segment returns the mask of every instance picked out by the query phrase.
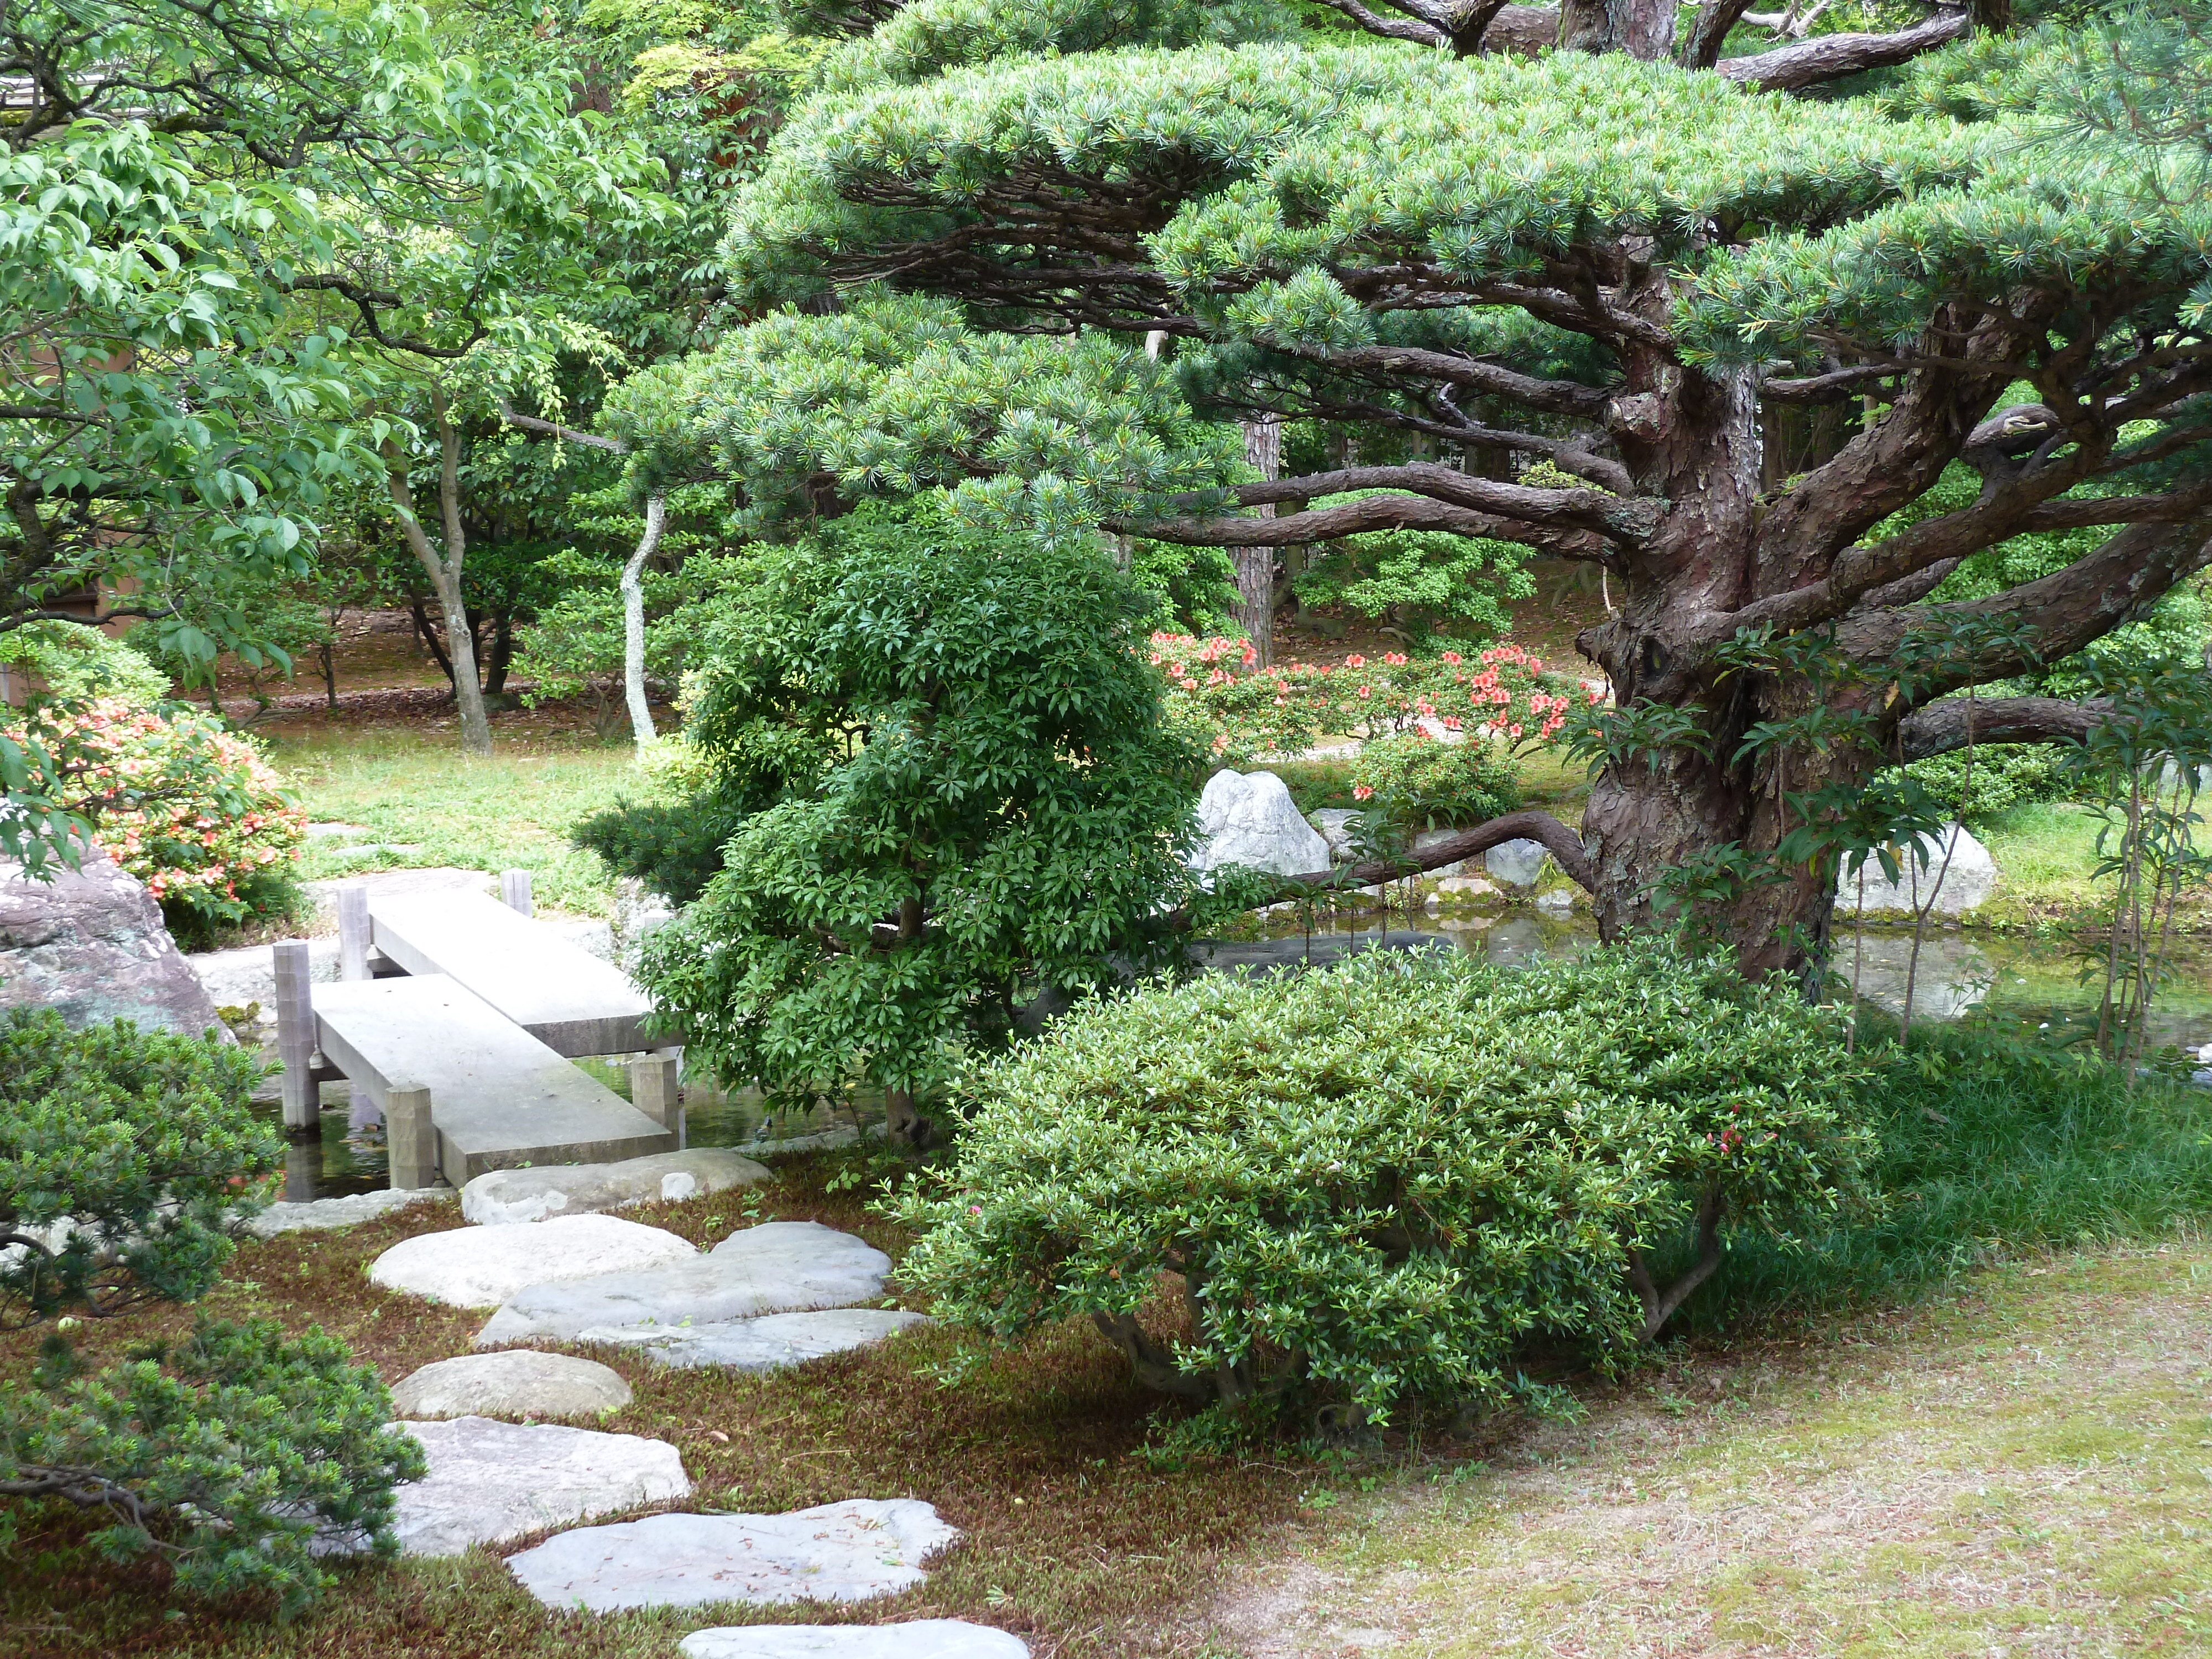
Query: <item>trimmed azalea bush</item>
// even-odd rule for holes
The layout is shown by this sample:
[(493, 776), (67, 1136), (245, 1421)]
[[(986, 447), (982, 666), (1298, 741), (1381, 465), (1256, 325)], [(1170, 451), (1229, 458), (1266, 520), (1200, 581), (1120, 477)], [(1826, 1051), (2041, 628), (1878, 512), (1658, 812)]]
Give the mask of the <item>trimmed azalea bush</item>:
[(1390, 822), (1408, 830), (1476, 825), (1517, 809), (1522, 799), (1517, 776), (1503, 744), (1472, 738), (1453, 744), (1417, 732), (1366, 743), (1354, 761), (1352, 772), (1353, 797), (1370, 811), (1381, 810)]
[(305, 836), (306, 817), (254, 741), (230, 732), (214, 719), (177, 707), (160, 713), (119, 697), (100, 697), (82, 704), (56, 704), (34, 709), (12, 734), (30, 736), (70, 760), (58, 804), (90, 821), (100, 849), (143, 882), (179, 932), (194, 935), (255, 916), (284, 914), (296, 899), (291, 869)]
[(374, 1369), (353, 1366), (344, 1345), (316, 1329), (294, 1338), (270, 1322), (200, 1322), (188, 1340), (137, 1348), (124, 1363), (89, 1373), (65, 1334), (84, 1316), (104, 1321), (147, 1301), (190, 1302), (208, 1292), (233, 1250), (233, 1230), (259, 1206), (269, 1175), (283, 1167), (284, 1139), (250, 1107), (260, 1066), (252, 1054), (224, 1042), (139, 1030), (125, 1022), (72, 1032), (54, 1011), (15, 1009), (0, 1019), (0, 1318), (15, 1325), (57, 1320), (40, 1363), (26, 1376), (0, 1380), (0, 1553), (5, 1553), (25, 1504), (64, 1502), (104, 1515), (92, 1547), (116, 1562), (152, 1556), (167, 1563), (179, 1591), (209, 1596), (260, 1595), (295, 1612), (329, 1581), (310, 1545), (317, 1533), (374, 1553), (393, 1553), (392, 1487), (423, 1472), (420, 1446), (386, 1428), (392, 1404)]
[(262, 1070), (254, 1054), (230, 1042), (140, 1030), (125, 1020), (72, 1031), (57, 1011), (15, 1008), (0, 1016), (0, 1241), (19, 1248), (0, 1257), (0, 1321), (13, 1323), (74, 1310), (105, 1316), (145, 1299), (190, 1301), (206, 1292), (231, 1253), (230, 1224), (258, 1206), (264, 1176), (283, 1167), (285, 1143), (279, 1129), (253, 1114), (249, 1102)]
[(1748, 985), (1730, 964), (1638, 941), (1574, 961), (1504, 971), (1475, 961), (1368, 955), (1332, 969), (1268, 978), (1213, 976), (1079, 1010), (1040, 1042), (969, 1075), (969, 1117), (953, 1159), (886, 1203), (919, 1236), (899, 1274), (943, 1319), (1006, 1342), (1068, 1316), (1088, 1316), (1155, 1388), (1220, 1406), (1338, 1402), (1379, 1419), (1407, 1399), (1483, 1402), (1516, 1394), (1522, 1355), (1539, 1346), (1607, 1365), (1649, 1341), (1719, 1262), (1731, 1236), (1791, 1237), (1860, 1200), (1873, 1140), (1853, 1103), (1867, 1072), (1845, 1047), (1843, 1021), (1786, 984)]

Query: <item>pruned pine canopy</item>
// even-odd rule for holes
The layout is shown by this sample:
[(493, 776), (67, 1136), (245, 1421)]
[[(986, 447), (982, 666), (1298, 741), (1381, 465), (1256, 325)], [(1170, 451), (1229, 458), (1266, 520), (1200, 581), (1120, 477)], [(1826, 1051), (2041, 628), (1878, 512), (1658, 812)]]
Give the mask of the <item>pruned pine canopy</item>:
[[(1006, 59), (921, 81), (886, 80), (821, 99), (793, 124), (738, 210), (727, 251), (764, 299), (846, 288), (843, 317), (780, 316), (667, 383), (635, 382), (626, 419), (667, 428), (662, 465), (734, 472), (763, 495), (962, 484), (971, 509), (1016, 513), (1069, 535), (1097, 526), (1220, 545), (1320, 539), (1398, 525), (1511, 539), (1635, 574), (1679, 564), (1692, 501), (1699, 538), (1727, 532), (1731, 573), (1667, 625), (1692, 649), (1759, 620), (1794, 628), (1843, 617), (1890, 584), (1949, 568), (1958, 556), (2029, 529), (2138, 526), (2120, 562), (2140, 574), (2142, 541), (2200, 513), (2212, 495), (2193, 471), (2212, 420), (2194, 401), (2212, 374), (2203, 330), (2212, 206), (2146, 198), (2124, 158), (2035, 138), (2035, 54), (2023, 46), (1931, 60), (1890, 100), (1810, 103), (1625, 56), (1458, 59), (1384, 44), (1276, 45)], [(1208, 415), (1273, 413), (1371, 422), (1553, 464), (1591, 488), (1533, 488), (1420, 462), (1237, 485), (1235, 456), (1180, 400)], [(1765, 501), (1742, 482), (1751, 404), (1850, 400), (1869, 393), (1887, 409), (1837, 457)], [(1990, 481), (1980, 501), (1870, 547), (1857, 540), (1916, 499), (1963, 453)], [(2022, 380), (2057, 415), (2044, 441), (2007, 454), (1969, 442), (2008, 386)], [(2055, 619), (2046, 657), (2109, 627), (2113, 593)], [(1144, 356), (1152, 331), (1176, 339), (1173, 381)], [(2168, 567), (2123, 597), (2144, 603), (2176, 576)], [(1687, 408), (1700, 398), (1743, 404), (1730, 418)], [(884, 297), (871, 283), (961, 300)], [(1237, 511), (1284, 503), (1273, 522)]]

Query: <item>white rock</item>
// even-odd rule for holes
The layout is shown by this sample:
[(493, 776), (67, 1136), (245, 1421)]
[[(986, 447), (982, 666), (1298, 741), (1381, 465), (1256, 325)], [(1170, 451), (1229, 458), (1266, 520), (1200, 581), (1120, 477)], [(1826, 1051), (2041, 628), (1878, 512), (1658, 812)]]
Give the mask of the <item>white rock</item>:
[(450, 1188), (428, 1188), (406, 1189), (385, 1188), (356, 1194), (298, 1202), (281, 1201), (269, 1205), (247, 1223), (247, 1230), (258, 1237), (267, 1238), (294, 1231), (336, 1229), (358, 1224), (404, 1207), (428, 1201), (451, 1201), (455, 1195)]
[(1449, 896), (1480, 896), (1495, 894), (1498, 890), (1496, 884), (1484, 877), (1462, 874), (1456, 874), (1439, 878), (1436, 884), (1437, 892)]
[[(771, 1223), (733, 1233), (708, 1254), (659, 1267), (557, 1282), (540, 1282), (514, 1293), (480, 1332), (474, 1343), (479, 1349), (538, 1340), (574, 1340), (585, 1329), (647, 1325), (669, 1327), (718, 1323), (781, 1312), (847, 1307), (880, 1300), (890, 1259), (856, 1237), (811, 1223)], [(480, 1237), (533, 1237), (538, 1229), (498, 1229)], [(541, 1224), (545, 1228), (572, 1226), (592, 1217)]]
[(690, 1196), (700, 1191), (714, 1192), (771, 1179), (771, 1172), (757, 1162), (727, 1148), (696, 1148), (607, 1164), (539, 1166), (489, 1171), (470, 1181), (461, 1191), (462, 1215), (471, 1224), (495, 1224), (539, 1222), (552, 1216), (600, 1212), (658, 1199)]
[(672, 1233), (610, 1216), (592, 1214), (554, 1218), (532, 1228), (464, 1228), (410, 1237), (386, 1251), (370, 1266), (369, 1279), (376, 1285), (462, 1307), (497, 1307), (528, 1287), (695, 1261), (699, 1255), (689, 1243)]
[[(1982, 906), (1993, 892), (2001, 872), (1985, 846), (1960, 824), (1947, 825), (1942, 839), (1924, 835), (1898, 852), (1900, 880), (1890, 883), (1878, 859), (1869, 859), (1864, 868), (1863, 914), (1888, 913), (1911, 914), (1926, 904), (1934, 916), (1956, 916)], [(1847, 915), (1861, 907), (1860, 872), (1844, 872), (1838, 876), (1837, 909)], [(1949, 848), (1949, 865), (1944, 864), (1947, 843)]]
[(640, 1348), (657, 1364), (675, 1368), (719, 1367), (744, 1371), (763, 1371), (795, 1365), (814, 1358), (872, 1345), (912, 1326), (932, 1323), (927, 1316), (911, 1311), (855, 1308), (773, 1315), (756, 1319), (670, 1326), (588, 1327), (577, 1334), (575, 1340)]
[[(1417, 854), (1425, 852), (1439, 842), (1461, 832), (1455, 830), (1426, 831), (1416, 836), (1412, 844), (1412, 850)], [(1462, 859), (1423, 872), (1432, 878), (1448, 878), (1458, 877), (1463, 872), (1467, 860)]]
[(465, 1355), (434, 1363), (415, 1371), (391, 1389), (393, 1410), (403, 1418), (420, 1419), (459, 1418), (463, 1416), (561, 1418), (619, 1409), (629, 1403), (633, 1391), (620, 1374), (603, 1364), (574, 1356), (523, 1350)]
[(524, 1587), (549, 1607), (601, 1612), (733, 1601), (769, 1605), (799, 1600), (858, 1601), (903, 1589), (923, 1581), (922, 1558), (958, 1538), (929, 1504), (911, 1499), (851, 1500), (780, 1515), (659, 1515), (639, 1521), (574, 1529), (508, 1559), (507, 1565)]
[(1485, 866), (1492, 878), (1509, 889), (1526, 890), (1534, 886), (1542, 874), (1549, 853), (1541, 842), (1526, 838), (1508, 841), (1485, 854)]
[(1356, 809), (1324, 809), (1309, 814), (1309, 821), (1327, 843), (1334, 860), (1340, 862), (1350, 862), (1354, 856), (1354, 836), (1352, 822), (1364, 815)]
[(404, 1555), (453, 1556), (477, 1544), (492, 1544), (581, 1519), (688, 1495), (691, 1488), (676, 1448), (662, 1441), (556, 1425), (518, 1425), (475, 1415), (442, 1422), (403, 1422), (398, 1425), (423, 1444), (430, 1467), (426, 1479), (397, 1487), (394, 1527)]
[(695, 1632), (678, 1643), (678, 1652), (687, 1659), (1028, 1659), (1029, 1646), (1009, 1632), (961, 1620), (931, 1620), (878, 1626), (837, 1625), (721, 1626)]
[(1331, 865), (1329, 844), (1299, 813), (1285, 785), (1276, 775), (1263, 771), (1243, 775), (1225, 769), (1213, 775), (1204, 787), (1199, 805), (1200, 825), (1206, 839), (1190, 860), (1190, 868), (1201, 873), (1231, 865), (1251, 866), (1287, 875), (1324, 871)]

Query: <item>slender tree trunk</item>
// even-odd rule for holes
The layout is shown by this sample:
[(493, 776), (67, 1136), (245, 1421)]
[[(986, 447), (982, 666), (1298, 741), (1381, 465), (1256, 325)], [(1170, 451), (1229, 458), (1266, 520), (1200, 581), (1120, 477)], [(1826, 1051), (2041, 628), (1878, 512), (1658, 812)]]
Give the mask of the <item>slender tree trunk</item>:
[(325, 687), (327, 709), (334, 713), (339, 708), (335, 673), (333, 643), (326, 639), (318, 646), (319, 659)]
[(645, 528), (639, 544), (623, 570), (620, 586), (623, 607), (624, 645), (623, 672), (624, 693), (635, 744), (641, 751), (657, 736), (645, 688), (645, 647), (642, 573), (661, 539), (665, 520), (665, 497), (656, 492), (647, 501)]
[(387, 486), (407, 541), (434, 588), (444, 624), (447, 663), (461, 726), (463, 746), (471, 755), (489, 756), (493, 747), (488, 714), (477, 670), (473, 636), (462, 592), (462, 574), (466, 542), (459, 510), (459, 443), (443, 389), (433, 384), (430, 398), (441, 441), (440, 498), (443, 524), (443, 551), (433, 545), (414, 505), (403, 456), (395, 442), (387, 440), (386, 450)]
[[(1273, 621), (1274, 608), (1276, 547), (1235, 549), (1233, 556), (1238, 598), (1237, 618), (1257, 652), (1257, 665), (1263, 668), (1272, 665)], [(1243, 422), (1246, 459), (1268, 480), (1280, 477), (1281, 422), (1278, 419)], [(1272, 518), (1277, 514), (1274, 506), (1266, 505), (1257, 509), (1261, 516)]]
[[(909, 1146), (919, 1145), (921, 1137), (922, 1121), (915, 1104), (913, 1092), (908, 1089), (894, 1087), (885, 1089), (886, 1138), (893, 1143)], [(925, 912), (922, 898), (917, 895), (902, 899), (898, 914), (897, 937), (902, 943), (920, 939), (924, 926)]]

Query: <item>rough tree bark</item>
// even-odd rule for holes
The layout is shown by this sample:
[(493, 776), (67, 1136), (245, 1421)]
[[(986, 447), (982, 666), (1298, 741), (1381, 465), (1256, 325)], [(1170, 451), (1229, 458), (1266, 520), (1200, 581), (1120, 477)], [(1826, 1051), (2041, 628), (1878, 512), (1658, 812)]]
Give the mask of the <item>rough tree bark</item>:
[[(1272, 666), (1276, 562), (1279, 550), (1274, 544), (1237, 548), (1233, 555), (1238, 599), (1237, 618), (1256, 650), (1258, 668)], [(1281, 423), (1277, 418), (1243, 422), (1245, 460), (1269, 481), (1280, 477)], [(1273, 519), (1276, 507), (1270, 502), (1257, 508), (1259, 518)]]
[(488, 757), (494, 747), (461, 586), (466, 540), (461, 518), (459, 481), (459, 441), (444, 390), (433, 381), (430, 399), (441, 446), (440, 494), (443, 549), (433, 544), (419, 515), (408, 483), (404, 458), (395, 441), (387, 441), (385, 450), (387, 486), (408, 544), (433, 586), (445, 626), (447, 648), (465, 751)]

